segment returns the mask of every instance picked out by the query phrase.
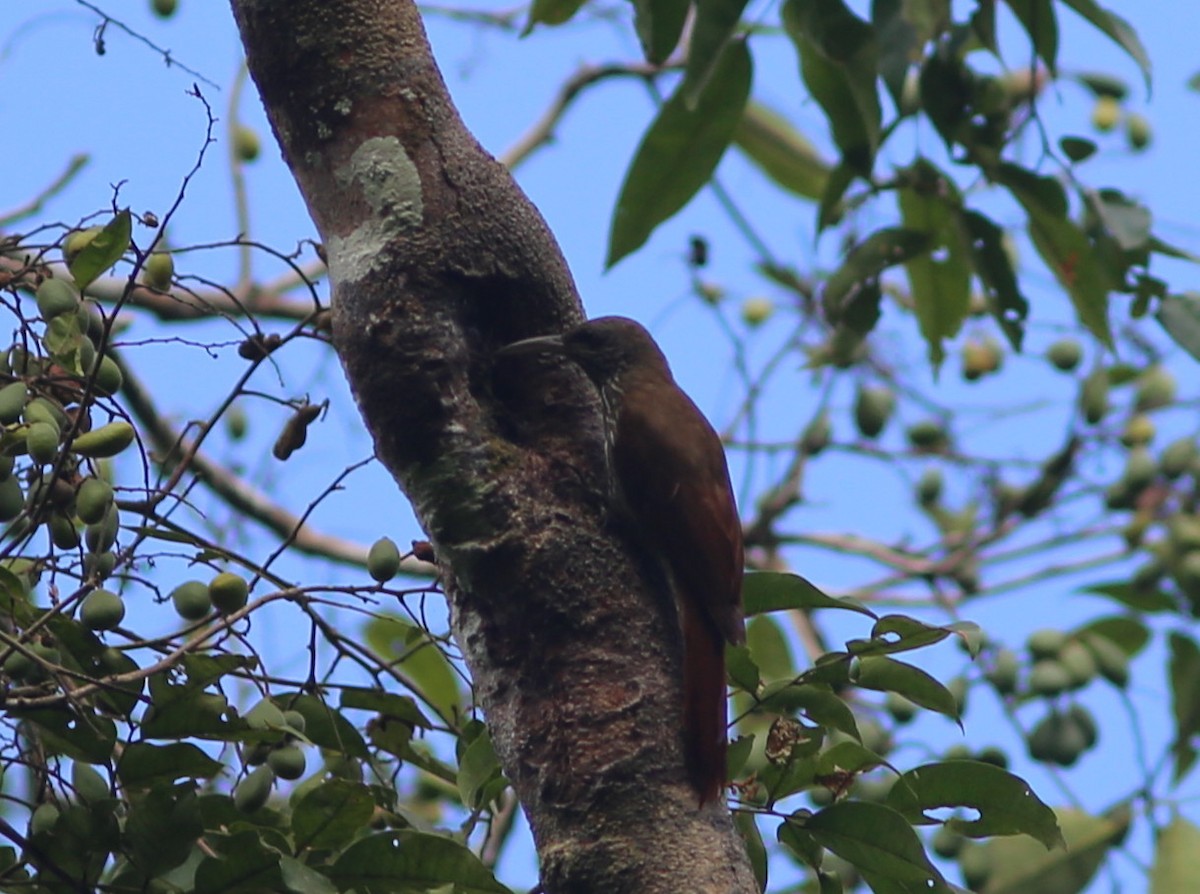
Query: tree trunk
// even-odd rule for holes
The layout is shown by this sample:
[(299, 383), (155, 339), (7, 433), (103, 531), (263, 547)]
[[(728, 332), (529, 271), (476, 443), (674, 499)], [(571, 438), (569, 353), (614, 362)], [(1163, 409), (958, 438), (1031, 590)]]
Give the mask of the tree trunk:
[(374, 0), (232, 0), (248, 61), (286, 161), (297, 179), (325, 247), (333, 285), (334, 341), (381, 460), (409, 497), (442, 565), (454, 632), (464, 653), (500, 759), (527, 813), (540, 857), (545, 892), (750, 892), (756, 889), (740, 840), (723, 805), (699, 809), (686, 778), (680, 736), (679, 636), (674, 607), (607, 517), (596, 396), (578, 373), (553, 363), (493, 359), (497, 347), (523, 337), (560, 331), (581, 320), (581, 306), (563, 259), (544, 222), (502, 166), (482, 150), (458, 117), (436, 68), (414, 4)]

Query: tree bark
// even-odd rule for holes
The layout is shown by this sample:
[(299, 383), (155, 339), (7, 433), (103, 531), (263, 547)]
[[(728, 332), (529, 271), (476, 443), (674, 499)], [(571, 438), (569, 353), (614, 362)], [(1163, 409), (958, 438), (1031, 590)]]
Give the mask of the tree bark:
[(680, 723), (679, 636), (674, 607), (631, 544), (609, 522), (596, 397), (578, 372), (546, 361), (494, 361), (497, 347), (523, 337), (560, 331), (582, 320), (581, 304), (561, 254), (544, 222), (505, 170), (478, 145), (457, 116), (433, 59), (414, 4), (373, 0), (231, 0), (251, 70), (286, 161), (299, 184), (329, 257), (335, 344), (380, 458), (409, 497), (441, 563), (451, 615), (502, 765), (528, 814), (539, 856), (545, 892), (750, 892), (757, 889), (740, 840), (723, 805), (699, 810), (684, 771)]

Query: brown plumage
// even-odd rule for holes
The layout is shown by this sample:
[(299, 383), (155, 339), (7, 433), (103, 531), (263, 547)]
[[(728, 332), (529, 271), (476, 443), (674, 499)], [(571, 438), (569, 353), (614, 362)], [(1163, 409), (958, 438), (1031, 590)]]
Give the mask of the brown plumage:
[(666, 359), (648, 332), (633, 320), (606, 316), (586, 323), (562, 335), (531, 339), (504, 348), (505, 353), (550, 352), (562, 354), (578, 364), (597, 386), (604, 406), (606, 443), (614, 502), (633, 522), (642, 541), (659, 558), (669, 579), (678, 605), (684, 646), (682, 723), (689, 774), (702, 804), (718, 799), (726, 780), (726, 704), (724, 642), (745, 642), (741, 598), (743, 548), (741, 527), (720, 437), (674, 380)]

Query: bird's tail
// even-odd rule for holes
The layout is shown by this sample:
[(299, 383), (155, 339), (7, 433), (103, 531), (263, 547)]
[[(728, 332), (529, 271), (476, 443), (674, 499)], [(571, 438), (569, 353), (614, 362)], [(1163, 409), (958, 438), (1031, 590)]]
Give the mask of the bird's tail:
[(718, 799), (726, 782), (726, 678), (723, 636), (700, 613), (681, 599), (681, 623), (683, 635), (683, 727), (686, 759), (690, 779), (699, 797), (700, 806)]

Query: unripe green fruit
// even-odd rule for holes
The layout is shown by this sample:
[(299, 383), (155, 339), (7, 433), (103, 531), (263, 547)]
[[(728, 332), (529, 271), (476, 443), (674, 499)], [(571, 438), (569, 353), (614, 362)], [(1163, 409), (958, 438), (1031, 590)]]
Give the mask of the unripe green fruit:
[(108, 784), (101, 775), (91, 766), (76, 759), (72, 768), (72, 785), (78, 798), (85, 803), (92, 803), (109, 798), (111, 793)]
[(1148, 415), (1140, 413), (1131, 417), (1127, 422), (1120, 436), (1121, 443), (1127, 447), (1145, 446), (1152, 441), (1156, 433), (1156, 428), (1154, 422)]
[(243, 718), (252, 730), (276, 730), (286, 725), (286, 721), (283, 712), (270, 700), (264, 698), (254, 705)]
[(1176, 395), (1176, 381), (1174, 375), (1160, 365), (1155, 365), (1148, 368), (1139, 376), (1135, 400), (1135, 410), (1139, 412), (1149, 411), (1170, 405), (1174, 402)]
[(1030, 690), (1035, 694), (1048, 697), (1056, 696), (1070, 689), (1072, 685), (1072, 681), (1067, 669), (1056, 659), (1043, 659), (1035, 662), (1030, 672), (1029, 683)]
[(103, 520), (113, 502), (114, 494), (112, 486), (101, 478), (89, 477), (82, 482), (76, 494), (76, 513), (79, 519), (86, 524), (94, 524)]
[(9, 522), (16, 518), (24, 508), (25, 498), (18, 480), (14, 475), (0, 481), (0, 522)]
[(1080, 343), (1073, 339), (1060, 339), (1049, 346), (1046, 353), (1047, 359), (1056, 369), (1066, 372), (1072, 371), (1077, 368), (1082, 359), (1083, 352)]
[(1129, 657), (1123, 649), (1108, 637), (1094, 634), (1086, 637), (1085, 643), (1092, 652), (1097, 664), (1100, 674), (1111, 683), (1119, 688), (1123, 688), (1127, 685), (1129, 677)]
[(48, 399), (40, 396), (32, 399), (25, 405), (22, 415), (25, 422), (31, 425), (35, 423), (43, 422), (53, 426), (58, 432), (68, 425), (69, 421), (63, 409)]
[(50, 517), (48, 525), (51, 541), (60, 550), (72, 550), (78, 547), (80, 540), (79, 532), (71, 518), (59, 512), (55, 512)]
[(236, 574), (229, 572), (222, 572), (215, 576), (209, 585), (209, 595), (214, 606), (223, 614), (228, 614), (243, 608), (248, 602), (248, 584), (243, 578)]
[(906, 434), (910, 444), (913, 448), (924, 451), (936, 451), (945, 449), (949, 442), (948, 436), (944, 428), (938, 422), (927, 420), (912, 425), (907, 429)]
[(1080, 407), (1088, 424), (1097, 425), (1104, 417), (1108, 410), (1109, 380), (1107, 370), (1102, 367), (1096, 367), (1085, 379), (1082, 384), (1080, 394)]
[(24, 681), (33, 675), (36, 667), (32, 659), (20, 652), (13, 649), (5, 659), (3, 665), (3, 672), (15, 681)]
[(945, 859), (952, 859), (960, 853), (966, 840), (964, 836), (943, 825), (934, 834), (931, 841), (931, 847), (936, 854)]
[(157, 251), (151, 253), (143, 265), (144, 282), (152, 288), (161, 291), (168, 291), (171, 287), (174, 276), (174, 262), (173, 257), (170, 253)]
[(1150, 123), (1142, 114), (1132, 113), (1126, 117), (1126, 134), (1130, 147), (1136, 151), (1142, 150), (1148, 146), (1152, 138), (1152, 131)]
[(151, 6), (155, 14), (159, 17), (165, 19), (171, 17), (176, 11), (179, 0), (152, 0)]
[(1071, 680), (1072, 688), (1081, 688), (1091, 682), (1098, 673), (1098, 666), (1093, 654), (1083, 643), (1077, 640), (1069, 640), (1062, 649), (1058, 659), (1066, 670)]
[(1001, 696), (1011, 695), (1016, 691), (1021, 666), (1019, 657), (1012, 651), (1008, 649), (1001, 649), (996, 652), (992, 667), (986, 672), (985, 677)]
[(119, 510), (115, 504), (111, 504), (103, 520), (96, 524), (88, 525), (85, 530), (85, 542), (90, 553), (103, 553), (109, 551), (115, 543), (119, 530)]
[(38, 464), (50, 464), (58, 454), (59, 438), (59, 430), (50, 424), (45, 422), (36, 422), (29, 426), (26, 438), (26, 447), (31, 458)]
[(961, 850), (959, 857), (959, 864), (965, 884), (969, 889), (977, 891), (982, 889), (990, 876), (993, 869), (990, 854), (986, 847), (972, 842)]
[(123, 375), (117, 363), (110, 356), (102, 355), (95, 369), (95, 391), (104, 396), (112, 396), (119, 392), (123, 384)]
[(226, 428), (231, 440), (238, 441), (245, 437), (248, 427), (248, 419), (244, 408), (239, 404), (235, 404), (229, 408), (224, 417)]
[(80, 619), (84, 626), (93, 631), (105, 631), (113, 629), (121, 623), (125, 614), (125, 605), (120, 596), (107, 590), (97, 589), (85, 598), (80, 608)]
[(1121, 117), (1121, 108), (1119, 102), (1111, 96), (1102, 96), (1097, 98), (1092, 111), (1091, 121), (1095, 129), (1101, 132), (1111, 132), (1119, 122)]
[(1182, 557), (1174, 571), (1173, 577), (1186, 598), (1194, 605), (1200, 604), (1200, 551), (1191, 551)]
[(384, 537), (377, 540), (370, 548), (367, 559), (367, 566), (370, 576), (378, 582), (383, 583), (392, 579), (399, 570), (401, 558), (397, 545), (390, 538)]
[(297, 732), (304, 733), (306, 728), (306, 720), (303, 714), (298, 711), (293, 710), (283, 711), (283, 718), (286, 725)]
[(15, 422), (20, 418), (27, 399), (27, 390), (23, 381), (15, 381), (0, 389), (0, 424), (10, 424)]
[(803, 432), (801, 438), (801, 449), (806, 456), (817, 456), (828, 447), (832, 437), (832, 426), (829, 414), (826, 410), (821, 410), (816, 417), (812, 419)]
[(190, 621), (198, 621), (208, 616), (211, 612), (213, 606), (209, 586), (199, 581), (188, 581), (175, 588), (170, 595), (176, 612), (184, 619)]
[(1003, 750), (995, 746), (989, 746), (980, 750), (976, 756), (976, 760), (998, 767), (1002, 769), (1007, 769), (1009, 765), (1009, 757)]
[(918, 709), (917, 705), (905, 697), (894, 692), (888, 692), (886, 697), (885, 708), (894, 720), (899, 724), (909, 723), (915, 716)]
[(918, 503), (924, 507), (929, 507), (938, 503), (942, 494), (943, 486), (943, 478), (941, 470), (935, 467), (931, 467), (924, 470), (916, 486), (916, 494)]
[(110, 552), (90, 552), (84, 556), (84, 570), (87, 578), (96, 582), (102, 582), (110, 576), (115, 566), (116, 556)]
[(860, 386), (857, 391), (854, 408), (855, 425), (864, 437), (875, 438), (883, 431), (895, 408), (895, 395), (890, 389), (880, 386)]
[(31, 835), (49, 834), (53, 832), (61, 813), (56, 806), (50, 803), (42, 803), (34, 810), (30, 818), (29, 829)]
[(244, 760), (248, 766), (259, 766), (265, 763), (268, 757), (274, 749), (270, 743), (264, 742), (255, 742), (244, 752)]
[(1084, 706), (1077, 703), (1070, 705), (1065, 714), (1066, 720), (1074, 724), (1082, 735), (1086, 750), (1094, 747), (1098, 740), (1098, 727), (1092, 713)]
[(80, 303), (79, 296), (75, 289), (58, 279), (45, 279), (39, 287), (36, 294), (36, 300), (39, 312), (43, 319), (49, 320), (56, 316), (76, 312)]
[(996, 371), (1000, 368), (1003, 358), (1003, 353), (998, 343), (992, 338), (977, 340), (970, 340), (964, 344), (962, 354), (962, 370), (964, 378), (969, 381), (974, 381), (985, 375)]
[(1027, 647), (1035, 660), (1047, 658), (1056, 658), (1066, 642), (1067, 638), (1065, 633), (1056, 629), (1045, 628), (1037, 630), (1030, 634), (1027, 640)]
[(751, 297), (744, 301), (741, 310), (741, 315), (744, 322), (751, 327), (756, 327), (762, 324), (774, 314), (774, 304), (769, 298), (761, 297)]
[(1028, 742), (1030, 756), (1039, 761), (1070, 767), (1088, 747), (1085, 732), (1075, 721), (1056, 711), (1053, 711), (1036, 724), (1030, 735)]
[(1130, 450), (1122, 478), (1127, 487), (1136, 492), (1140, 491), (1150, 484), (1156, 476), (1158, 471), (1157, 464), (1146, 447), (1135, 447)]
[(1198, 453), (1195, 441), (1189, 437), (1184, 437), (1174, 441), (1165, 448), (1160, 459), (1160, 469), (1167, 478), (1173, 480), (1184, 474), (1191, 468), (1197, 457)]
[(233, 135), (234, 150), (238, 159), (244, 162), (251, 162), (257, 159), (261, 152), (261, 142), (256, 131), (247, 126), (239, 124), (235, 127)]
[(293, 745), (287, 745), (271, 751), (266, 762), (279, 778), (287, 780), (294, 780), (303, 776), (306, 768), (306, 761), (304, 753), (300, 747)]
[(262, 808), (268, 801), (275, 778), (274, 771), (268, 766), (264, 765), (257, 768), (248, 775), (237, 787), (233, 795), (234, 805), (239, 812), (246, 813), (253, 813)]
[(135, 434), (133, 427), (127, 422), (119, 420), (107, 424), (97, 429), (78, 435), (73, 441), (70, 448), (73, 453), (92, 458), (105, 458), (118, 455), (133, 443)]

